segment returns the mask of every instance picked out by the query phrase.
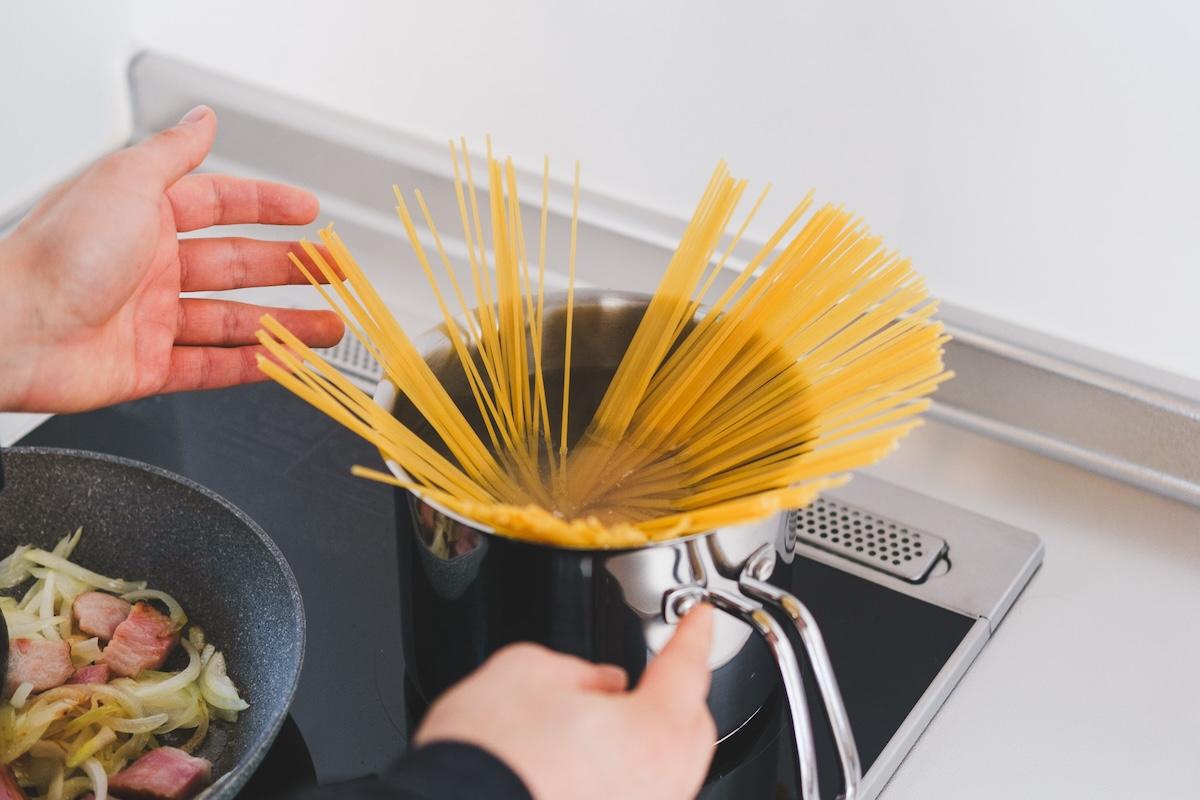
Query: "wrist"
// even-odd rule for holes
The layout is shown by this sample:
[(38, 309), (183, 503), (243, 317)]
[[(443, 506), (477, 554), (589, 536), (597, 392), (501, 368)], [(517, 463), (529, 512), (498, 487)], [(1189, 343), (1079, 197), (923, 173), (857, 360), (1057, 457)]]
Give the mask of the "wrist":
[(29, 316), (31, 307), (29, 296), (32, 258), (30, 249), (16, 232), (0, 239), (0, 411), (25, 411), (25, 403), (36, 367), (36, 348), (33, 334), (35, 326)]

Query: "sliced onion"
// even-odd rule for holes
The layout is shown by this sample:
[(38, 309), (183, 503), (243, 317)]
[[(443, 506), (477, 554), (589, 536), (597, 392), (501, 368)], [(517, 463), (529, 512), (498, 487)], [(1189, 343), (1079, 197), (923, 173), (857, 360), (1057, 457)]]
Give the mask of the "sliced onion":
[(21, 682), (9, 700), (9, 703), (15, 708), (19, 709), (23, 708), (26, 702), (33, 690), (34, 686), (32, 682)]
[(113, 758), (118, 762), (129, 759), (141, 754), (150, 738), (147, 734), (133, 734), (128, 740), (114, 751)]
[(175, 630), (180, 630), (187, 624), (187, 617), (181, 605), (170, 595), (163, 591), (147, 589), (143, 589), (126, 593), (121, 596), (123, 600), (132, 601), (147, 599), (155, 599), (164, 603), (167, 607)]
[(193, 683), (201, 675), (201, 670), (199, 654), (189, 641), (184, 639), (179, 642), (189, 656), (189, 664), (185, 669), (164, 680), (151, 683), (139, 683), (136, 688), (132, 690), (134, 694), (143, 699), (158, 697), (178, 691)]
[(72, 555), (74, 550), (79, 542), (83, 532), (82, 525), (73, 534), (69, 534), (60, 539), (51, 552), (61, 558), (68, 559)]
[(61, 729), (61, 733), (67, 737), (74, 737), (85, 729), (108, 718), (119, 712), (120, 708), (115, 705), (98, 705), (73, 719)]
[(51, 571), (46, 577), (39, 603), (38, 615), (43, 619), (54, 616), (54, 603), (57, 584), (55, 572)]
[(196, 649), (202, 653), (202, 661), (203, 659), (203, 653), (206, 648), (206, 639), (204, 630), (198, 625), (192, 625), (188, 632), (188, 638)]
[(99, 750), (117, 741), (117, 735), (111, 727), (101, 727), (99, 732), (77, 747), (73, 752), (69, 753), (65, 765), (70, 768), (78, 767), (86, 760), (91, 759)]
[(56, 688), (47, 690), (37, 695), (30, 710), (41, 708), (46, 708), (61, 701), (65, 701), (75, 706), (87, 699), (91, 693), (89, 685), (75, 684), (65, 684)]
[(193, 754), (196, 748), (202, 744), (207, 736), (209, 725), (209, 718), (208, 707), (203, 700), (199, 703), (200, 715), (196, 727), (191, 737), (184, 743), (180, 745), (180, 749), (189, 754)]
[(71, 653), (73, 661), (79, 662), (82, 665), (93, 664), (100, 660), (103, 654), (97, 637), (90, 638), (75, 642), (71, 646)]
[(74, 624), (73, 604), (75, 599), (84, 587), (69, 577), (59, 575), (59, 594), (61, 601), (59, 608), (59, 615), (62, 620), (59, 626), (60, 638), (67, 639), (74, 635), (73, 622)]
[[(170, 697), (167, 702), (157, 706), (153, 706), (155, 711), (166, 713), (169, 720), (153, 732), (157, 735), (167, 733), (180, 729), (194, 728), (199, 722), (201, 715), (206, 713), (206, 704), (196, 684), (191, 684), (185, 690)], [(154, 705), (152, 700), (148, 705)]]
[[(54, 610), (57, 587), (56, 575), (52, 572), (45, 580), (45, 584), (43, 588), (38, 615), (44, 621), (52, 619), (58, 619), (55, 615)], [(57, 623), (45, 629), (43, 635), (49, 639), (56, 640), (61, 638)]]
[(216, 651), (212, 644), (205, 644), (201, 653), (201, 663), (202, 667), (206, 666)]
[(26, 553), (32, 549), (30, 545), (22, 545), (15, 548), (11, 554), (0, 561), (0, 589), (11, 589), (22, 583), (30, 577), (32, 565), (25, 557)]
[(45, 759), (56, 759), (61, 761), (65, 759), (66, 752), (62, 745), (52, 741), (39, 741), (29, 749), (29, 753), (36, 758)]
[(37, 580), (27, 591), (20, 602), (20, 609), (32, 613), (33, 607), (39, 602), (44, 584), (44, 580)]
[(58, 702), (35, 708), (19, 717), (9, 741), (0, 743), (0, 763), (10, 763), (22, 755), (40, 739), (51, 724), (74, 708), (74, 702)]
[(41, 619), (36, 618), (30, 621), (24, 622), (16, 622), (8, 623), (9, 634), (10, 638), (17, 638), (26, 637), (32, 634), (41, 632), (48, 629), (52, 629), (65, 619), (60, 616), (54, 616), (49, 618)]
[(103, 767), (100, 762), (93, 757), (86, 760), (80, 765), (91, 781), (92, 790), (95, 796), (94, 800), (108, 800), (108, 785), (107, 776)]
[(34, 615), (19, 606), (14, 598), (0, 598), (0, 600), (7, 600), (7, 603), (0, 602), (0, 611), (4, 614), (6, 621), (25, 622), (35, 619)]
[(228, 711), (218, 708), (214, 708), (212, 712), (213, 717), (228, 723), (236, 723), (238, 718), (237, 712)]
[(108, 699), (124, 708), (129, 717), (136, 718), (143, 716), (144, 712), (142, 701), (125, 688), (110, 682), (109, 684), (91, 684), (87, 686), (93, 697)]
[(146, 582), (132, 582), (105, 576), (82, 567), (52, 553), (39, 549), (33, 549), (25, 553), (25, 559), (52, 568), (86, 584), (120, 594), (140, 590), (146, 587)]
[(46, 800), (63, 800), (64, 777), (65, 777), (62, 763), (56, 763), (54, 770), (54, 774), (47, 790)]
[(63, 573), (47, 567), (35, 567), (30, 570), (32, 576), (39, 579), (44, 579), (53, 573), (57, 578), (57, 590), (60, 597), (65, 597), (69, 595), (72, 597), (91, 587)]
[(86, 777), (80, 776), (66, 780), (63, 787), (63, 800), (74, 800), (85, 793), (91, 790), (91, 781)]
[(232, 712), (242, 711), (249, 708), (249, 704), (242, 699), (233, 683), (229, 678), (226, 671), (226, 665), (223, 653), (216, 651), (207, 662), (200, 676), (199, 685), (206, 701), (215, 708)]
[(118, 717), (108, 721), (108, 725), (118, 732), (133, 734), (147, 734), (154, 731), (166, 723), (170, 717), (165, 713), (158, 713), (144, 717), (127, 719)]

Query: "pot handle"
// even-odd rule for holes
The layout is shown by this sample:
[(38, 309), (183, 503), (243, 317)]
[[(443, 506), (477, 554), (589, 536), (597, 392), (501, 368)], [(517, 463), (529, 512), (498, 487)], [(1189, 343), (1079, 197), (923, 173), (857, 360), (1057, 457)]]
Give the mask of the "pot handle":
[(775, 659), (780, 671), (792, 721), (799, 769), (798, 779), (801, 800), (818, 800), (817, 762), (810, 717), (799, 664), (795, 652), (783, 627), (757, 603), (739, 595), (690, 584), (667, 593), (664, 605), (668, 622), (678, 621), (696, 602), (704, 601), (744, 622), (764, 638)]
[(794, 595), (750, 574), (744, 574), (739, 581), (739, 587), (746, 595), (777, 608), (792, 621), (812, 666), (817, 684), (830, 722), (843, 773), (844, 787), (843, 800), (853, 800), (857, 797), (862, 776), (861, 764), (854, 736), (837, 681), (822, 635), (813, 615)]
[(664, 604), (664, 615), (669, 623), (677, 622), (695, 602), (704, 601), (746, 623), (764, 638), (779, 667), (791, 715), (799, 769), (798, 781), (802, 800), (817, 800), (819, 796), (816, 755), (811, 723), (799, 662), (785, 630), (765, 608), (776, 608), (791, 620), (811, 665), (829, 719), (843, 773), (844, 790), (840, 800), (857, 800), (862, 777), (861, 764), (854, 736), (823, 637), (813, 615), (794, 595), (766, 582), (775, 563), (774, 549), (768, 544), (748, 558), (737, 578), (739, 594), (708, 588), (703, 564), (696, 564), (696, 575), (703, 582), (679, 587), (667, 593)]

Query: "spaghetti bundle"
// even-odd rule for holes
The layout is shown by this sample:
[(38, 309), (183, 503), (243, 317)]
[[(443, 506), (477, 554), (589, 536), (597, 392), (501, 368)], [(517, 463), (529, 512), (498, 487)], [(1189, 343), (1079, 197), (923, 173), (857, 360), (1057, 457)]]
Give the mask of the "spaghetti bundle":
[[(312, 269), (294, 253), (291, 258), (374, 358), (424, 423), (411, 427), (380, 406), (271, 317), (264, 317), (259, 339), (272, 356), (258, 362), (267, 375), (370, 442), (407, 474), (407, 480), (357, 466), (355, 474), (401, 487), (507, 535), (577, 548), (632, 546), (744, 522), (805, 504), (848, 471), (879, 460), (913, 427), (946, 373), (941, 356), (946, 337), (920, 277), (855, 215), (829, 204), (811, 213), (810, 193), (722, 291), (713, 289), (767, 192), (759, 195), (722, 249), (747, 185), (718, 164), (639, 323), (588, 424), (572, 430), (572, 355), (577, 311), (574, 293), (580, 173), (576, 164), (569, 252), (561, 369), (545, 369), (548, 319), (546, 272), (549, 167), (544, 162), (538, 232), (527, 239), (513, 163), (487, 154), (487, 191), (481, 201), (466, 144), (450, 146), (467, 269), (455, 269), (421, 191), (410, 201), (394, 186), (398, 214), (443, 315), (445, 336), (469, 389), (453, 397), (400, 326), (332, 226), (319, 231), (324, 250), (301, 242)], [(431, 248), (417, 234), (418, 215), (430, 233)], [(439, 264), (450, 290), (444, 291), (434, 265)]]

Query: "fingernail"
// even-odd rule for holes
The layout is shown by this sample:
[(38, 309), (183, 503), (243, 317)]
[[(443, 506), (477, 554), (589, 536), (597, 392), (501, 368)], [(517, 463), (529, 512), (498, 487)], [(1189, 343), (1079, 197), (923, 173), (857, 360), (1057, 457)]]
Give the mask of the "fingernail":
[(195, 107), (185, 114), (179, 124), (188, 124), (196, 122), (204, 118), (211, 110), (208, 106), (202, 104)]

